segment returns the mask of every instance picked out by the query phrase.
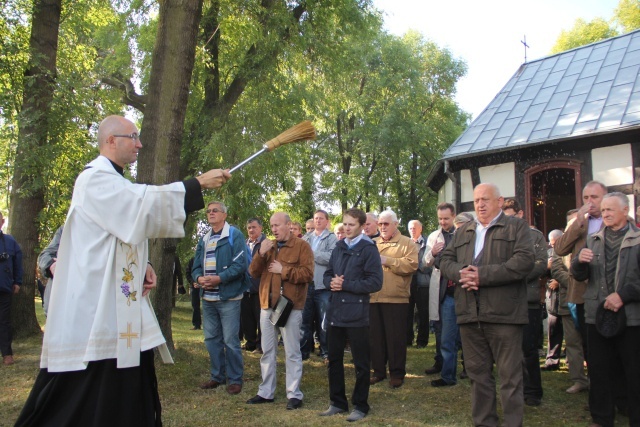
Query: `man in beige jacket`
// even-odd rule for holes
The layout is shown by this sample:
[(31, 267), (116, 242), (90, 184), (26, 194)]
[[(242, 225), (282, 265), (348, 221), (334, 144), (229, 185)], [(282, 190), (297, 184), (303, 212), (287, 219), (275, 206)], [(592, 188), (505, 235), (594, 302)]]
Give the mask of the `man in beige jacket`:
[(373, 373), (370, 381), (372, 385), (386, 379), (386, 368), (387, 360), (389, 365), (390, 387), (397, 388), (402, 386), (406, 372), (406, 322), (409, 300), (411, 279), (418, 266), (418, 249), (414, 242), (408, 237), (401, 235), (398, 229), (398, 220), (395, 212), (388, 210), (380, 214), (378, 224), (381, 236), (375, 239), (380, 254), (383, 271), (383, 282), (382, 289), (378, 292), (371, 294), (370, 307), (370, 330), (371, 362)]

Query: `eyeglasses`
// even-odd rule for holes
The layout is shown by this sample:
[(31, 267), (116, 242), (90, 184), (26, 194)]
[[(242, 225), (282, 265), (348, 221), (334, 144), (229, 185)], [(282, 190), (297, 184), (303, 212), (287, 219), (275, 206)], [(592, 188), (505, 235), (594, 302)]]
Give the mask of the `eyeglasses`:
[(122, 137), (129, 138), (134, 140), (138, 140), (140, 139), (140, 135), (137, 133), (133, 133), (129, 134), (115, 134), (111, 136), (118, 137)]
[(211, 209), (207, 209), (206, 212), (207, 214), (212, 213), (216, 213), (220, 212), (225, 213), (222, 210), (215, 208)]

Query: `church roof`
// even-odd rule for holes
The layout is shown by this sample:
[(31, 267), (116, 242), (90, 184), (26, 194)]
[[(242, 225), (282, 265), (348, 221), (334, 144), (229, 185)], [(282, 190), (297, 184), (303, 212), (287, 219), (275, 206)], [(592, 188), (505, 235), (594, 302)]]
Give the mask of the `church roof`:
[(640, 30), (577, 48), (523, 64), (486, 108), (444, 154), (442, 161), (496, 151), (500, 151), (587, 135), (601, 134), (640, 126)]

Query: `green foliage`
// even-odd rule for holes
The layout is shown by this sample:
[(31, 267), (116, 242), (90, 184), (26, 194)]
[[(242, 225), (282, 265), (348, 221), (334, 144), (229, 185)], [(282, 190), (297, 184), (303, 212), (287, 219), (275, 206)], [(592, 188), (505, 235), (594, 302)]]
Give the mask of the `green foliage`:
[(614, 20), (621, 27), (623, 34), (640, 28), (640, 0), (620, 0), (614, 12)]
[(618, 35), (617, 30), (605, 20), (601, 18), (596, 18), (591, 21), (587, 22), (582, 19), (577, 19), (572, 29), (568, 30), (563, 30), (552, 48), (551, 53), (558, 53), (609, 38)]

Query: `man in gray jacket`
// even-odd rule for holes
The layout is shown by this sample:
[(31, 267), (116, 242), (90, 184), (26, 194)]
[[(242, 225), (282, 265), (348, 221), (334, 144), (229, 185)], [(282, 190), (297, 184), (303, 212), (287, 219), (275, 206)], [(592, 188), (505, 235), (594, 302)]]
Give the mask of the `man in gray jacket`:
[(500, 388), (505, 427), (523, 426), (524, 400), (523, 391), (522, 350), (523, 325), (528, 324), (526, 278), (534, 266), (533, 246), (528, 225), (522, 219), (505, 216), (501, 210), (504, 200), (495, 184), (479, 184), (474, 190), (474, 206), (477, 219), (462, 226), (454, 234), (452, 242), (443, 251), (438, 267), (446, 278), (455, 282), (455, 310), (460, 331), (465, 359), (465, 367), (472, 384), (472, 417), (474, 425), (494, 426), (499, 424), (496, 406), (496, 384), (492, 373), (494, 362), (500, 379)]
[[(603, 197), (600, 210), (605, 228), (587, 237), (586, 245), (571, 262), (571, 273), (578, 282), (588, 280), (584, 296), (585, 304), (585, 317), (589, 347), (589, 371), (590, 379), (589, 406), (594, 426), (613, 426), (616, 401), (619, 397), (618, 388), (627, 388), (629, 426), (640, 425), (640, 340), (640, 231), (632, 221), (628, 219), (629, 205), (627, 195), (616, 192), (607, 194)], [(609, 331), (598, 326), (598, 310), (625, 317), (626, 327), (620, 331)]]
[(326, 313), (329, 302), (330, 292), (323, 283), (323, 276), (329, 262), (333, 250), (337, 242), (337, 236), (328, 228), (329, 222), (329, 214), (323, 210), (316, 210), (313, 218), (315, 229), (302, 237), (309, 243), (314, 253), (314, 280), (308, 287), (306, 300), (302, 318), (301, 335), (301, 351), (303, 360), (308, 359), (314, 348), (314, 323), (320, 345), (320, 355), (327, 364), (328, 350), (326, 335)]

